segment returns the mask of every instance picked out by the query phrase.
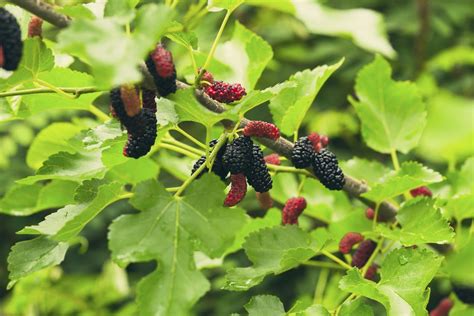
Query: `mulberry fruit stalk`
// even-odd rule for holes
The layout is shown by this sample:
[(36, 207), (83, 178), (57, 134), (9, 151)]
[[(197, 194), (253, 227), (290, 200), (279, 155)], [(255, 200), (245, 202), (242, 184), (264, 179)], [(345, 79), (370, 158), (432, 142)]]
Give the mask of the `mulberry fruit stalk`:
[(160, 95), (164, 97), (172, 93), (176, 92), (177, 88), (176, 83), (176, 72), (171, 52), (165, 49), (165, 48), (162, 44), (158, 44), (154, 50), (149, 56), (146, 61), (146, 65), (148, 70), (152, 76), (157, 90)]
[(310, 167), (314, 159), (314, 155), (315, 153), (313, 148), (313, 144), (310, 139), (306, 136), (305, 136), (298, 139), (295, 143), (291, 153), (291, 160), (294, 166), (299, 169), (306, 168)]
[(362, 268), (367, 262), (376, 248), (376, 243), (369, 239), (366, 239), (360, 243), (358, 247), (354, 253), (352, 257), (352, 266), (359, 267), (357, 268)]
[(354, 232), (347, 232), (341, 239), (339, 243), (339, 249), (341, 253), (346, 254), (347, 254), (352, 250), (353, 246), (359, 243), (364, 240), (364, 238), (360, 233)]
[(263, 153), (258, 145), (253, 145), (251, 152), (250, 161), (249, 165), (245, 173), (249, 184), (253, 187), (256, 192), (262, 193), (267, 192), (271, 189), (273, 184), (272, 179), (264, 159)]
[(301, 197), (295, 197), (287, 200), (283, 209), (282, 214), (282, 224), (285, 225), (294, 224), (298, 224), (298, 219), (306, 207), (307, 205), (305, 198)]
[(312, 164), (314, 172), (317, 177), (322, 184), (327, 188), (331, 190), (341, 190), (345, 183), (345, 178), (343, 173), (338, 164), (337, 158), (333, 153), (326, 149), (324, 149), (319, 152), (315, 153), (313, 159)]
[(224, 200), (224, 205), (229, 207), (234, 206), (237, 204), (245, 197), (247, 189), (247, 185), (246, 178), (244, 174), (233, 174), (235, 175), (231, 175), (231, 188), (226, 197), (225, 202)]
[(15, 17), (9, 12), (3, 8), (0, 8), (0, 66), (6, 70), (13, 71), (17, 69), (19, 64), (21, 60), (23, 48), (23, 43), (21, 39), (21, 32), (20, 27)]
[(432, 193), (430, 189), (429, 188), (425, 186), (423, 186), (410, 190), (410, 193), (413, 197), (422, 196), (432, 197)]
[(245, 89), (239, 84), (232, 84), (226, 83), (222, 81), (215, 81), (210, 85), (205, 87), (204, 90), (208, 96), (217, 101), (224, 103), (231, 103), (239, 100), (246, 95)]
[[(219, 176), (222, 180), (225, 180), (229, 172), (224, 166), (222, 160), (223, 155), (225, 150), (225, 145), (219, 149), (219, 151), (216, 156), (214, 162), (212, 166), (212, 172)], [(203, 155), (195, 162), (192, 168), (191, 175), (195, 173), (206, 161), (206, 155)], [(212, 140), (208, 145), (212, 148), (217, 144), (217, 140)], [(196, 178), (200, 178), (204, 173), (208, 171), (208, 170), (209, 169), (205, 168), (204, 169)]]
[(449, 314), (449, 312), (454, 305), (454, 302), (449, 298), (444, 298), (444, 299), (440, 301), (440, 303), (431, 311), (430, 312), (429, 316), (448, 316)]
[(261, 121), (251, 121), (244, 127), (243, 132), (244, 136), (255, 137), (262, 137), (274, 140), (277, 140), (280, 136), (280, 132), (278, 128), (273, 124), (267, 122)]

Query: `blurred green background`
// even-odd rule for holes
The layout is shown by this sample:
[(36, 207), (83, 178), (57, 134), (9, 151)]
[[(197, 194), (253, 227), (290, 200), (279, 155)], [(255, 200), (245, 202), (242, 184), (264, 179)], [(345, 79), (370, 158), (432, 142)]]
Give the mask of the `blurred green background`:
[[(466, 158), (474, 153), (474, 51), (473, 46), (474, 12), (471, 0), (400, 0), (394, 1), (372, 0), (338, 1), (318, 1), (325, 6), (344, 11), (356, 8), (370, 9), (381, 14), (392, 50), (381, 44), (377, 50), (390, 60), (395, 80), (410, 80), (416, 82), (423, 93), (428, 109), (428, 123), (418, 148), (409, 156), (404, 156), (401, 160), (416, 159), (437, 170), (448, 173), (457, 169)], [(131, 211), (129, 205), (123, 201), (108, 208), (86, 227), (76, 247), (69, 251), (62, 266), (40, 272), (19, 282), (13, 291), (7, 291), (8, 276), (6, 259), (11, 246), (24, 237), (14, 234), (24, 226), (37, 223), (45, 216), (45, 212), (26, 217), (16, 217), (0, 214), (0, 314), (11, 315), (134, 315), (134, 287), (137, 281), (153, 269), (153, 265), (132, 265), (127, 268), (127, 274), (109, 261), (109, 252), (107, 248), (107, 227), (116, 216)], [(314, 130), (331, 138), (331, 147), (342, 160), (356, 156), (384, 160), (388, 158), (371, 151), (362, 141), (358, 120), (353, 109), (347, 100), (348, 95), (353, 95), (356, 73), (374, 58), (374, 52), (351, 38), (352, 34), (341, 32), (331, 35), (318, 29), (331, 29), (331, 25), (312, 25), (312, 20), (306, 23), (280, 8), (276, 10), (268, 8), (244, 5), (237, 10), (223, 36), (223, 41), (230, 38), (235, 19), (265, 39), (273, 47), (274, 57), (256, 87), (264, 88), (286, 80), (294, 72), (324, 64), (334, 64), (344, 56), (345, 62), (326, 83), (306, 117), (300, 135)], [(302, 267), (275, 278), (268, 278), (260, 285), (245, 293), (220, 291), (225, 267), (205, 271), (213, 283), (213, 289), (194, 308), (196, 315), (227, 315), (233, 312), (239, 312), (252, 295), (262, 293), (278, 295), (285, 305), (293, 303), (295, 298), (313, 294), (317, 271)], [(87, 115), (73, 111), (44, 113), (22, 120), (0, 123), (0, 197), (18, 179), (34, 173), (25, 162), (28, 148), (39, 131), (53, 122), (77, 121), (84, 126), (92, 125)], [(208, 51), (223, 17), (223, 13), (208, 13), (195, 23), (192, 30), (198, 35), (200, 52)], [(178, 76), (182, 78), (190, 73), (190, 63), (185, 50), (177, 45), (169, 44), (178, 65)], [(379, 31), (355, 19), (346, 21), (363, 38)], [(268, 108), (263, 105), (249, 113), (249, 118), (272, 120)], [(225, 265), (245, 264), (245, 256), (240, 252), (230, 256)], [(338, 301), (337, 279), (331, 281), (328, 298)], [(202, 129), (189, 124), (189, 132), (204, 138)], [(194, 1), (181, 1), (177, 8), (184, 13)], [(443, 283), (433, 289), (434, 299), (443, 291)], [(256, 209), (256, 204), (248, 199), (246, 209)], [(54, 40), (55, 33), (47, 28), (46, 36)], [(166, 182), (172, 178), (164, 173), (159, 176)], [(267, 5), (279, 6), (278, 2), (269, 0)], [(99, 99), (98, 104), (106, 110), (106, 104)], [(5, 205), (0, 200), (0, 209)]]

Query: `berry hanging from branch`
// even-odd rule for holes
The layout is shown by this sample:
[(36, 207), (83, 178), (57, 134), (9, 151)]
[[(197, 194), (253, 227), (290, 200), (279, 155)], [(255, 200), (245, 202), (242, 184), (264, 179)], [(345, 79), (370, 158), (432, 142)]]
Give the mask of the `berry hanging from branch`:
[(298, 224), (298, 219), (306, 207), (307, 205), (305, 198), (301, 197), (295, 197), (287, 200), (283, 209), (282, 214), (282, 224), (285, 225)]
[(247, 185), (246, 178), (244, 174), (234, 174), (230, 176), (231, 182), (231, 188), (226, 197), (225, 202), (224, 200), (224, 205), (229, 207), (234, 206), (240, 202), (245, 197), (247, 190)]
[(172, 93), (176, 92), (177, 88), (176, 83), (176, 72), (171, 52), (165, 49), (165, 48), (162, 44), (158, 44), (153, 51), (149, 56), (146, 61), (146, 65), (148, 70), (152, 76), (157, 90), (160, 96), (164, 97)]
[(21, 32), (20, 27), (15, 17), (9, 12), (3, 8), (0, 8), (0, 67), (6, 70), (13, 71), (17, 69), (22, 57), (23, 43), (21, 39)]

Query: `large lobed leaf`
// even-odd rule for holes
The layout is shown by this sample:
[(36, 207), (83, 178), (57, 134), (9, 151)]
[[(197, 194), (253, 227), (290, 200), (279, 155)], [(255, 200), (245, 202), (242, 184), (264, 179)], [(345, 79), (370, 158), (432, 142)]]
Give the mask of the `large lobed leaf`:
[(209, 288), (209, 284), (205, 277), (196, 269), (192, 252), (199, 250), (212, 257), (220, 256), (232, 245), (235, 233), (243, 226), (245, 219), (243, 210), (236, 208), (229, 209), (222, 206), (224, 185), (215, 175), (207, 174), (191, 185), (183, 198), (174, 197), (167, 192), (162, 185), (153, 180), (143, 182), (136, 187), (134, 196), (130, 203), (142, 212), (137, 214), (120, 216), (110, 227), (109, 240), (113, 259), (122, 265), (133, 262), (158, 261), (158, 268), (140, 282), (138, 288), (138, 301), (141, 315), (183, 315)]
[(415, 85), (409, 82), (396, 82), (391, 79), (391, 69), (389, 63), (378, 55), (373, 62), (362, 69), (358, 74), (355, 88), (358, 99), (349, 98), (356, 110), (362, 124), (362, 135), (368, 146), (377, 151), (384, 153), (388, 153), (397, 150), (406, 154), (417, 145), (426, 124), (426, 116), (425, 107), (420, 94)]

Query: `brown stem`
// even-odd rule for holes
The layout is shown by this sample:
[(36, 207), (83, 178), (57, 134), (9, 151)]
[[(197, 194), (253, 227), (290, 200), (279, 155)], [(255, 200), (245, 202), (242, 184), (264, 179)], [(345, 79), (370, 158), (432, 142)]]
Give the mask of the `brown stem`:
[[(9, 2), (17, 5), (56, 26), (62, 28), (68, 26), (70, 22), (69, 18), (53, 11), (52, 7), (37, 0), (10, 0)], [(345, 185), (343, 190), (351, 196), (360, 200), (364, 203), (372, 207), (376, 204), (360, 196), (362, 193), (367, 192), (368, 188), (366, 184), (351, 177), (347, 176)], [(291, 152), (293, 147), (293, 143), (281, 137), (275, 141), (264, 138), (257, 139), (260, 143), (276, 152), (280, 155), (284, 156), (289, 159), (291, 158)], [(216, 113), (221, 113), (226, 110), (220, 103), (210, 98), (200, 90), (196, 89), (195, 91), (197, 98), (203, 106)], [(392, 203), (384, 202), (380, 204), (379, 215), (381, 220), (391, 220), (396, 216), (397, 209)], [(154, 89), (153, 79), (143, 64), (140, 69), (144, 76), (143, 85), (151, 89)], [(191, 87), (189, 85), (177, 80), (178, 89), (186, 89)], [(231, 128), (233, 123), (229, 121), (224, 121), (225, 128)], [(250, 121), (244, 118), (241, 122), (241, 127), (246, 126)]]
[(418, 16), (419, 24), (419, 30), (416, 38), (415, 49), (417, 66), (417, 71), (419, 74), (423, 70), (426, 58), (426, 50), (428, 42), (429, 30), (430, 25), (429, 12), (429, 0), (416, 0)]

